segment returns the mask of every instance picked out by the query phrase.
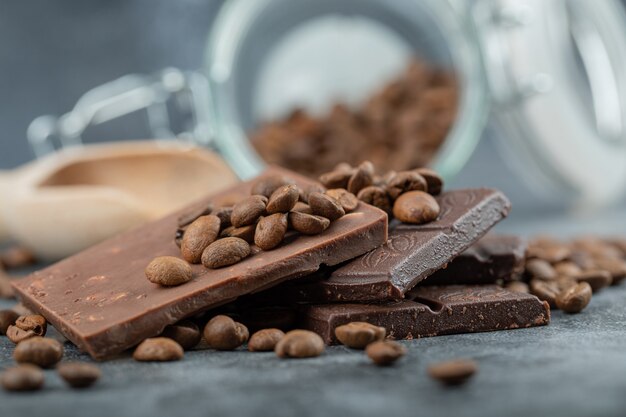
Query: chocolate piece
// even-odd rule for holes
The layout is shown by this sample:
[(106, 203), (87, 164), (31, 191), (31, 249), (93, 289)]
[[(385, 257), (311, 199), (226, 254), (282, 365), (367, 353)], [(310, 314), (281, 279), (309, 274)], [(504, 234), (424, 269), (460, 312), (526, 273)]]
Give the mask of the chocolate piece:
[(311, 282), (287, 284), (276, 289), (282, 299), (291, 299), (302, 302), (321, 303), (355, 301), (359, 302), (403, 298), (404, 294), (421, 281), (441, 268), (479, 239), (493, 226), (507, 215), (510, 209), (510, 204), (507, 198), (499, 191), (488, 189), (465, 189), (445, 192), (435, 198), (440, 205), (441, 213), (436, 221), (422, 225), (409, 225), (394, 221), (390, 223), (389, 241), (384, 245), (355, 260), (349, 262), (330, 273), (318, 274), (320, 278)]
[(301, 326), (318, 333), (327, 344), (336, 343), (335, 328), (353, 321), (361, 321), (386, 328), (388, 336), (394, 339), (409, 339), (450, 334), (480, 332), (523, 328), (548, 324), (550, 320), (550, 309), (548, 304), (529, 294), (508, 291), (498, 286), (442, 286), (418, 287), (409, 292), (404, 300), (385, 304), (333, 304), (305, 306), (302, 311)]
[[(14, 283), (25, 305), (42, 314), (65, 336), (95, 358), (101, 358), (118, 353), (150, 337), (159, 335), (165, 327), (191, 315), (228, 302), (242, 295), (270, 287), (288, 279), (304, 276), (317, 270), (321, 264), (334, 265), (365, 253), (384, 243), (387, 238), (386, 213), (365, 204), (359, 204), (357, 209), (334, 222), (321, 234), (313, 236), (288, 235), (284, 244), (270, 252), (261, 252), (254, 246), (251, 256), (231, 267), (209, 270), (201, 265), (192, 265), (194, 277), (191, 281), (177, 287), (163, 288), (149, 282), (144, 275), (144, 268), (157, 256), (181, 256), (172, 236), (177, 227), (177, 220), (185, 210), (116, 237)], [(251, 183), (243, 183), (203, 201), (220, 207), (225, 200), (241, 200), (250, 194)], [(280, 174), (293, 178), (300, 185), (310, 185), (312, 181), (288, 171), (272, 167), (264, 176)]]
[(525, 240), (517, 236), (507, 235), (495, 235), (489, 234), (478, 241), (453, 260), (444, 268), (434, 273), (421, 283), (421, 285), (446, 285), (461, 284), (465, 285), (480, 284), (492, 284), (501, 281), (507, 282), (519, 279), (524, 270), (525, 254), (527, 244)]

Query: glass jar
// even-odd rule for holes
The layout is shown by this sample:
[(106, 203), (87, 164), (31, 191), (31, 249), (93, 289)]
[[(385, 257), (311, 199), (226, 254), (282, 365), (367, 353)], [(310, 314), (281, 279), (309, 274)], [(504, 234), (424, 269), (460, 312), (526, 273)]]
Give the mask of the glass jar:
[[(545, 195), (567, 201), (609, 202), (623, 194), (626, 182), (626, 20), (620, 0), (594, 2), (580, 0), (341, 0), (227, 0), (216, 18), (208, 39), (204, 75), (167, 70), (153, 80), (134, 76), (101, 89), (60, 120), (38, 119), (29, 128), (29, 139), (42, 150), (53, 132), (65, 144), (78, 144), (81, 132), (95, 120), (106, 120), (142, 106), (147, 107), (155, 137), (176, 136), (214, 147), (243, 179), (262, 171), (264, 163), (251, 145), (249, 135), (261, 122), (283, 117), (296, 106), (317, 115), (329, 110), (336, 101), (356, 104), (396, 73), (415, 55), (454, 73), (460, 91), (455, 121), (431, 164), (448, 180), (458, 173), (474, 150), (488, 122), (495, 125), (506, 161)], [(172, 133), (166, 116), (168, 95), (189, 92), (187, 100), (194, 126), (179, 134)], [(148, 86), (158, 91), (140, 103), (128, 100), (128, 90)], [(108, 99), (102, 109), (93, 103)]]

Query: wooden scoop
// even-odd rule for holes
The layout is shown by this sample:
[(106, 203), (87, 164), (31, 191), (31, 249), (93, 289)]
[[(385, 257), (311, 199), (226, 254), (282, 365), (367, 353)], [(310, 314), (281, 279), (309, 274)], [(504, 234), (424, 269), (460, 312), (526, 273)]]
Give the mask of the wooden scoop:
[(229, 186), (238, 181), (236, 176), (220, 157), (207, 150), (172, 141), (138, 141), (85, 146), (65, 150), (29, 164), (10, 172), (0, 172), (0, 238), (10, 238), (30, 249), (42, 260), (56, 260), (72, 254), (146, 221), (161, 217), (204, 196)]

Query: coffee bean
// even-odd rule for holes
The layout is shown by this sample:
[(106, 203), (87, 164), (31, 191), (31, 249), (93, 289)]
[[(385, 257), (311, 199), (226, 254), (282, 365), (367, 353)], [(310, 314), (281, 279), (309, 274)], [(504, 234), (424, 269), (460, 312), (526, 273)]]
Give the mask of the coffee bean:
[(581, 282), (559, 293), (556, 298), (556, 304), (558, 308), (567, 313), (573, 314), (581, 312), (590, 302), (592, 295), (592, 290), (590, 285), (586, 282)]
[(319, 356), (324, 352), (325, 346), (321, 337), (316, 333), (306, 330), (293, 330), (286, 333), (284, 337), (276, 344), (275, 352), (279, 358), (306, 358)]
[(7, 249), (0, 254), (0, 266), (2, 266), (8, 270), (22, 268), (34, 264), (36, 261), (35, 257), (32, 251), (24, 247), (18, 246), (14, 246)]
[(326, 195), (331, 197), (338, 201), (346, 213), (353, 211), (357, 208), (359, 200), (355, 195), (344, 189), (331, 189), (326, 191)]
[(57, 371), (60, 377), (72, 388), (86, 388), (92, 386), (101, 376), (101, 372), (98, 366), (90, 363), (82, 362), (68, 362), (57, 365)]
[(190, 263), (196, 264), (200, 262), (203, 251), (212, 243), (216, 240), (219, 234), (221, 225), (218, 217), (213, 215), (208, 215), (199, 218), (189, 225), (184, 235), (181, 246), (181, 252), (183, 259)]
[(5, 390), (12, 391), (33, 391), (42, 388), (44, 383), (44, 373), (39, 367), (29, 364), (25, 364), (6, 369), (0, 376), (0, 382)]
[(391, 202), (387, 193), (382, 187), (376, 186), (371, 186), (363, 188), (358, 194), (357, 198), (367, 204), (369, 204), (382, 210), (388, 213), (391, 213)]
[(373, 175), (371, 171), (369, 166), (361, 166), (356, 169), (352, 175), (349, 180), (346, 188), (349, 192), (353, 194), (357, 194), (360, 190), (368, 186), (372, 185), (373, 181)]
[(611, 275), (608, 271), (602, 270), (587, 270), (583, 271), (572, 277), (576, 282), (587, 282), (591, 287), (593, 292), (597, 292), (597, 291), (610, 285), (613, 279)]
[(170, 325), (166, 327), (160, 336), (174, 340), (185, 350), (189, 350), (197, 346), (200, 341), (202, 336), (199, 327), (193, 322), (189, 320), (184, 320), (173, 325)]
[(297, 202), (291, 211), (293, 212), (297, 212), (309, 214), (312, 214), (312, 211), (309, 205), (305, 203), (301, 202)]
[(179, 229), (191, 224), (200, 217), (208, 215), (212, 213), (213, 209), (213, 204), (207, 203), (200, 206), (180, 216), (177, 221)]
[(348, 170), (340, 169), (342, 170), (337, 170), (324, 174), (319, 177), (319, 181), (328, 189), (342, 188), (347, 189), (349, 181), (353, 174), (353, 169)]
[(396, 200), (393, 206), (393, 215), (399, 220), (406, 223), (417, 224), (424, 224), (436, 220), (440, 212), (440, 208), (436, 200), (430, 195), (422, 191), (410, 191), (401, 195)]
[(252, 352), (268, 351), (272, 351), (275, 349), (276, 345), (285, 335), (285, 333), (279, 329), (273, 328), (263, 329), (258, 331), (251, 336), (248, 345), (248, 350)]
[(230, 317), (223, 315), (219, 315), (212, 318), (206, 325), (203, 332), (204, 337), (209, 347), (218, 350), (233, 350), (244, 344), (248, 340), (249, 334), (248, 329), (242, 324), (235, 321)]
[(608, 258), (597, 258), (593, 260), (595, 268), (605, 270), (609, 272), (612, 278), (612, 285), (617, 284), (626, 278), (626, 261), (619, 259), (606, 257)]
[(433, 170), (426, 168), (419, 168), (414, 171), (420, 175), (426, 180), (427, 186), (427, 192), (432, 195), (438, 195), (442, 192), (443, 188), (443, 179), (438, 173)]
[(39, 336), (34, 336), (18, 343), (13, 353), (14, 360), (19, 363), (30, 363), (45, 368), (51, 367), (60, 361), (63, 355), (63, 346), (56, 340), (48, 338), (44, 338)]
[(558, 284), (554, 281), (544, 281), (537, 279), (531, 280), (529, 285), (530, 293), (538, 297), (540, 300), (545, 301), (552, 307), (556, 307), (556, 298), (560, 291)]
[(595, 263), (590, 255), (586, 252), (576, 249), (572, 249), (568, 257), (569, 260), (574, 263), (580, 268), (584, 270), (596, 268)]
[(236, 204), (233, 208), (231, 219), (232, 226), (239, 227), (254, 224), (265, 212), (267, 200), (266, 202), (263, 197), (259, 195), (253, 195)]
[(331, 221), (324, 217), (298, 212), (292, 212), (289, 213), (288, 221), (289, 219), (289, 226), (294, 230), (306, 235), (315, 235), (321, 233), (328, 228)]
[(231, 218), (233, 207), (231, 206), (223, 206), (215, 209), (211, 214), (219, 218), (220, 220), (220, 225), (221, 231), (231, 226)]
[(402, 345), (396, 342), (387, 340), (376, 341), (367, 345), (365, 349), (368, 357), (378, 366), (389, 366), (406, 354), (406, 348)]
[(164, 286), (178, 286), (191, 280), (193, 276), (192, 268), (188, 263), (181, 259), (171, 256), (161, 256), (152, 260), (145, 270), (145, 275), (150, 282)]
[(231, 226), (225, 229), (221, 232), (220, 237), (224, 238), (225, 237), (234, 237), (242, 239), (246, 241), (247, 243), (252, 244), (254, 243), (254, 237), (256, 230), (257, 224), (253, 224), (247, 226), (237, 227)]
[(250, 246), (245, 240), (234, 237), (227, 237), (216, 241), (207, 247), (202, 256), (202, 263), (206, 268), (215, 269), (232, 265), (239, 262), (248, 256), (249, 256), (251, 251)]
[(604, 240), (608, 243), (613, 246), (618, 249), (621, 253), (623, 259), (626, 259), (626, 238), (615, 237)]
[(184, 353), (183, 348), (175, 341), (171, 339), (163, 337), (152, 338), (146, 339), (138, 345), (133, 354), (133, 358), (137, 361), (156, 361), (161, 362), (182, 360)]
[(177, 228), (175, 235), (175, 243), (179, 249), (182, 247), (182, 241), (184, 237), (184, 232), (185, 234), (186, 227), (184, 228)]
[(363, 349), (372, 342), (383, 340), (386, 334), (386, 329), (383, 327), (376, 326), (366, 322), (352, 322), (345, 325), (339, 326), (335, 328), (335, 334), (338, 340), (343, 344), (354, 349)]
[(329, 196), (315, 192), (309, 196), (309, 205), (314, 215), (322, 216), (330, 220), (331, 222), (336, 220), (345, 215), (345, 211), (339, 202), (335, 199)]
[(542, 259), (536, 258), (527, 261), (525, 267), (525, 271), (530, 277), (535, 278), (546, 280), (551, 280), (556, 278), (557, 274), (555, 270), (550, 263)]
[(295, 205), (297, 203), (300, 196), (300, 191), (296, 185), (290, 184), (278, 188), (270, 197), (266, 207), (266, 211), (268, 214), (283, 213), (289, 212)]
[(31, 337), (38, 336), (45, 336), (47, 329), (47, 323), (44, 317), (40, 315), (29, 315), (25, 316), (21, 316), (16, 319), (15, 324), (8, 327), (6, 333), (7, 337), (14, 343), (18, 343)]
[(464, 383), (478, 371), (478, 365), (472, 360), (459, 359), (438, 363), (428, 367), (428, 372), (429, 376), (445, 385), (452, 386), (460, 385)]
[(513, 281), (508, 283), (503, 287), (506, 289), (510, 291), (524, 293), (529, 293), (530, 291), (528, 284), (525, 283), (520, 281)]
[(558, 275), (573, 277), (581, 273), (582, 269), (575, 263), (570, 261), (564, 261), (556, 263), (553, 267)]
[(267, 251), (275, 248), (281, 243), (285, 236), (288, 226), (288, 221), (287, 214), (281, 213), (277, 213), (266, 217), (261, 218), (257, 225), (254, 240), (255, 244), (260, 248)]
[(19, 316), (17, 313), (12, 310), (0, 310), (0, 335), (5, 335), (9, 326), (14, 325), (16, 321)]
[(275, 190), (276, 190), (280, 187), (294, 183), (293, 179), (280, 175), (274, 175), (270, 176), (264, 177), (258, 180), (252, 185), (251, 192), (252, 195), (261, 195), (269, 198)]
[(553, 264), (564, 261), (570, 258), (571, 250), (567, 247), (558, 243), (548, 244), (550, 245), (545, 244), (540, 246), (529, 245), (528, 254), (528, 258), (538, 258), (543, 260), (549, 263)]
[(312, 184), (307, 185), (300, 189), (300, 201), (308, 204), (308, 199), (311, 193), (314, 192), (318, 192), (322, 194), (326, 193), (326, 187), (320, 184), (314, 183)]
[(388, 183), (387, 188), (387, 192), (393, 200), (397, 199), (402, 194), (411, 191), (427, 191), (427, 182), (421, 175), (413, 171), (403, 171), (397, 173)]

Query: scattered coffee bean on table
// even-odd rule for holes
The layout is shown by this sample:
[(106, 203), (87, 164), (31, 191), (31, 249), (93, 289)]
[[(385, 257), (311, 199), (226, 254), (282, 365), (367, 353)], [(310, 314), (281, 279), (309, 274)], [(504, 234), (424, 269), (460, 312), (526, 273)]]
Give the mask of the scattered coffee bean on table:
[(586, 282), (581, 282), (564, 290), (558, 294), (555, 301), (558, 308), (567, 313), (573, 314), (581, 312), (589, 303), (592, 297), (592, 290), (590, 285)]
[(8, 270), (22, 268), (34, 264), (36, 261), (34, 254), (29, 249), (19, 246), (13, 246), (8, 249), (4, 250), (0, 255), (0, 267), (4, 267)]
[(28, 363), (36, 365), (43, 368), (49, 368), (56, 364), (62, 359), (64, 350), (62, 344), (56, 340), (49, 338), (45, 338), (38, 336), (36, 336), (19, 342), (15, 348), (13, 354), (14, 359), (19, 363)]
[(170, 256), (162, 256), (154, 259), (146, 268), (145, 275), (150, 282), (164, 286), (178, 286), (191, 280), (193, 276), (193, 272), (190, 265), (185, 260)]
[(175, 341), (185, 350), (189, 350), (197, 346), (201, 339), (202, 335), (198, 326), (190, 320), (184, 320), (173, 325), (170, 325), (166, 327), (160, 336), (163, 337), (169, 338)]
[(284, 337), (276, 344), (275, 352), (279, 358), (305, 358), (316, 357), (322, 354), (325, 349), (325, 345), (321, 337), (317, 334), (311, 331), (303, 330), (293, 330), (286, 333)]
[(335, 329), (335, 334), (340, 343), (341, 343), (348, 347), (355, 349), (363, 349), (372, 342), (383, 340), (386, 335), (386, 329), (383, 327), (376, 326), (366, 322), (352, 322), (345, 325), (339, 326)]
[(39, 367), (29, 364), (24, 364), (9, 368), (2, 372), (0, 378), (0, 382), (5, 390), (12, 391), (33, 391), (41, 389), (44, 383), (44, 373)]
[(212, 318), (206, 325), (203, 332), (204, 337), (209, 347), (218, 350), (233, 350), (241, 346), (248, 340), (249, 334), (247, 327), (240, 323), (236, 322), (230, 317), (223, 315), (219, 315)]
[(458, 359), (434, 364), (428, 367), (428, 375), (445, 385), (452, 386), (462, 385), (478, 371), (478, 366), (475, 361), (464, 359)]
[(365, 349), (368, 357), (378, 366), (390, 366), (407, 353), (407, 350), (404, 346), (397, 342), (386, 340), (383, 341), (377, 341), (367, 345)]
[(254, 352), (273, 351), (278, 343), (286, 334), (281, 330), (276, 328), (269, 328), (267, 329), (263, 329), (258, 331), (251, 336), (248, 345), (248, 351)]
[(57, 365), (57, 371), (61, 378), (71, 387), (80, 389), (92, 386), (101, 376), (101, 371), (99, 367), (93, 364), (84, 362), (67, 362)]
[(9, 326), (14, 325), (16, 321), (19, 316), (15, 311), (11, 310), (0, 310), (0, 335), (5, 335)]
[(178, 343), (171, 339), (164, 337), (148, 338), (138, 345), (133, 354), (133, 358), (137, 361), (155, 361), (159, 362), (174, 361), (182, 359), (184, 355), (184, 350)]
[(29, 315), (25, 316), (21, 316), (16, 319), (15, 324), (8, 327), (6, 333), (7, 337), (14, 343), (18, 343), (29, 338), (37, 336), (45, 336), (47, 329), (47, 323), (44, 317), (40, 315)]

